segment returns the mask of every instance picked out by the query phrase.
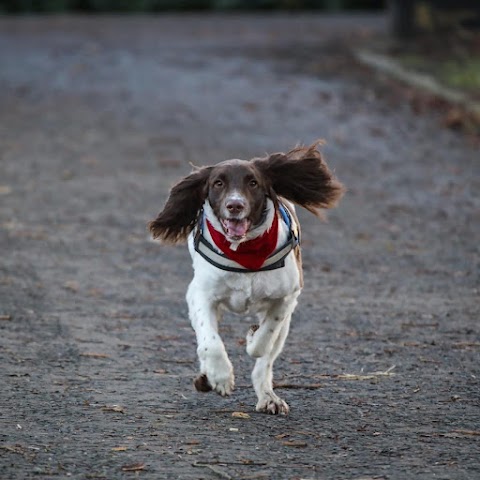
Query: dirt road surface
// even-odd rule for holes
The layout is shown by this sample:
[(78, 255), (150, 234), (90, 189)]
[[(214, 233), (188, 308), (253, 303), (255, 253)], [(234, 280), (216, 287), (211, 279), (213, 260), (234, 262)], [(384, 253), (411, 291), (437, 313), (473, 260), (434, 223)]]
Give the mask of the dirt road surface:
[[(282, 16), (216, 16), (0, 18), (0, 479), (54, 479), (471, 479), (480, 478), (480, 332), (479, 328), (480, 158), (478, 143), (462, 134), (444, 129), (435, 110), (416, 114), (405, 91), (355, 63), (350, 51), (386, 31), (383, 17)], [(170, 186), (196, 166), (283, 150), (324, 137), (324, 155), (350, 191), (325, 224), (301, 211), (306, 282), (284, 352), (276, 363), (275, 383), (292, 408), (288, 418), (254, 413), (255, 398), (249, 377), (253, 362), (245, 353), (244, 338), (252, 319), (229, 316), (220, 329), (236, 370), (237, 388), (230, 398), (194, 392), (192, 382), (197, 370), (194, 335), (189, 324), (184, 296), (192, 271), (186, 247), (162, 247), (148, 239), (146, 224), (160, 211)]]

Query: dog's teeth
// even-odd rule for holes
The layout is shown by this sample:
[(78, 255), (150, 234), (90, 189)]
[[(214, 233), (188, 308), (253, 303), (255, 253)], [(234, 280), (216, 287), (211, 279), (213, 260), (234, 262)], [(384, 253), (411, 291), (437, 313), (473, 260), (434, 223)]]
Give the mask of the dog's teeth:
[(247, 233), (250, 226), (250, 221), (245, 218), (243, 219), (226, 219), (221, 222), (223, 226), (227, 235), (231, 237), (243, 237)]

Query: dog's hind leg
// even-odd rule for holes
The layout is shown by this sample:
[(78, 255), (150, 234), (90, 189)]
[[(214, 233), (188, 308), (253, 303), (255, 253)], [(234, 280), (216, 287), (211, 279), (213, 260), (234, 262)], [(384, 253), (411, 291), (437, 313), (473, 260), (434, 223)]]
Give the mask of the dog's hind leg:
[(287, 317), (283, 322), (277, 337), (274, 342), (270, 351), (263, 356), (257, 359), (252, 374), (252, 381), (258, 400), (256, 407), (256, 411), (272, 414), (281, 414), (286, 415), (289, 411), (289, 405), (273, 391), (273, 363), (282, 350), (289, 331), (291, 317)]
[(301, 291), (297, 291), (281, 299), (276, 300), (261, 320), (259, 325), (253, 325), (250, 329), (247, 335), (247, 344), (246, 348), (248, 355), (254, 358), (260, 358), (271, 352), (274, 344), (285, 321), (289, 320), (297, 304), (297, 297)]
[(189, 309), (189, 314), (192, 326), (195, 331), (197, 340), (197, 352), (200, 363), (200, 374), (195, 380), (194, 384), (196, 389), (200, 391), (207, 391), (212, 390), (223, 396), (230, 395), (234, 387), (234, 379), (233, 368), (228, 356), (222, 340), (218, 332), (218, 323), (220, 316), (220, 311), (218, 306), (205, 300), (208, 296), (198, 294), (202, 287), (193, 281), (192, 281), (187, 292), (187, 301)]
[(252, 374), (252, 380), (254, 388), (258, 398), (256, 409), (258, 411), (273, 414), (288, 414), (289, 410), (288, 404), (273, 392), (273, 366), (274, 362), (282, 350), (289, 331), (291, 316), (296, 305), (296, 299), (299, 293), (297, 292), (282, 300), (269, 311), (260, 326), (256, 328), (252, 328), (247, 336), (247, 353), (257, 359)]

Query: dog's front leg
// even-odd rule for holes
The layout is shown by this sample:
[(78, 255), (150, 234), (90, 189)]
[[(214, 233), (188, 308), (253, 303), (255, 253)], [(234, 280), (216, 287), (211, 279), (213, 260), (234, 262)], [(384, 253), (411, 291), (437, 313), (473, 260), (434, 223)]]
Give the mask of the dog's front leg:
[(228, 356), (224, 345), (218, 331), (218, 322), (220, 315), (219, 305), (210, 300), (206, 300), (210, 297), (202, 292), (202, 286), (197, 283), (193, 280), (189, 287), (186, 295), (189, 310), (189, 314), (192, 326), (195, 331), (197, 340), (197, 352), (200, 363), (200, 375), (194, 380), (195, 388), (200, 391), (206, 391), (213, 390), (222, 396), (230, 395), (234, 387), (234, 379), (233, 368)]
[(251, 328), (247, 336), (247, 353), (257, 359), (252, 374), (253, 385), (258, 398), (256, 410), (262, 412), (273, 414), (288, 414), (289, 410), (288, 404), (273, 392), (273, 363), (281, 352), (288, 334), (292, 314), (297, 302), (299, 291), (275, 303), (269, 310), (260, 325)]

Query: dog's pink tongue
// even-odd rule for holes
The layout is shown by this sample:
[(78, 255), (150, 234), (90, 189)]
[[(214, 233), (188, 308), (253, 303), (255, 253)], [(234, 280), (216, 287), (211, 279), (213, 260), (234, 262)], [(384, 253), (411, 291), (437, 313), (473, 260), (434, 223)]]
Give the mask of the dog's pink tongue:
[(239, 220), (228, 220), (228, 219), (224, 221), (224, 226), (226, 230), (227, 235), (231, 237), (243, 237), (247, 233), (249, 226), (249, 222), (247, 219)]

